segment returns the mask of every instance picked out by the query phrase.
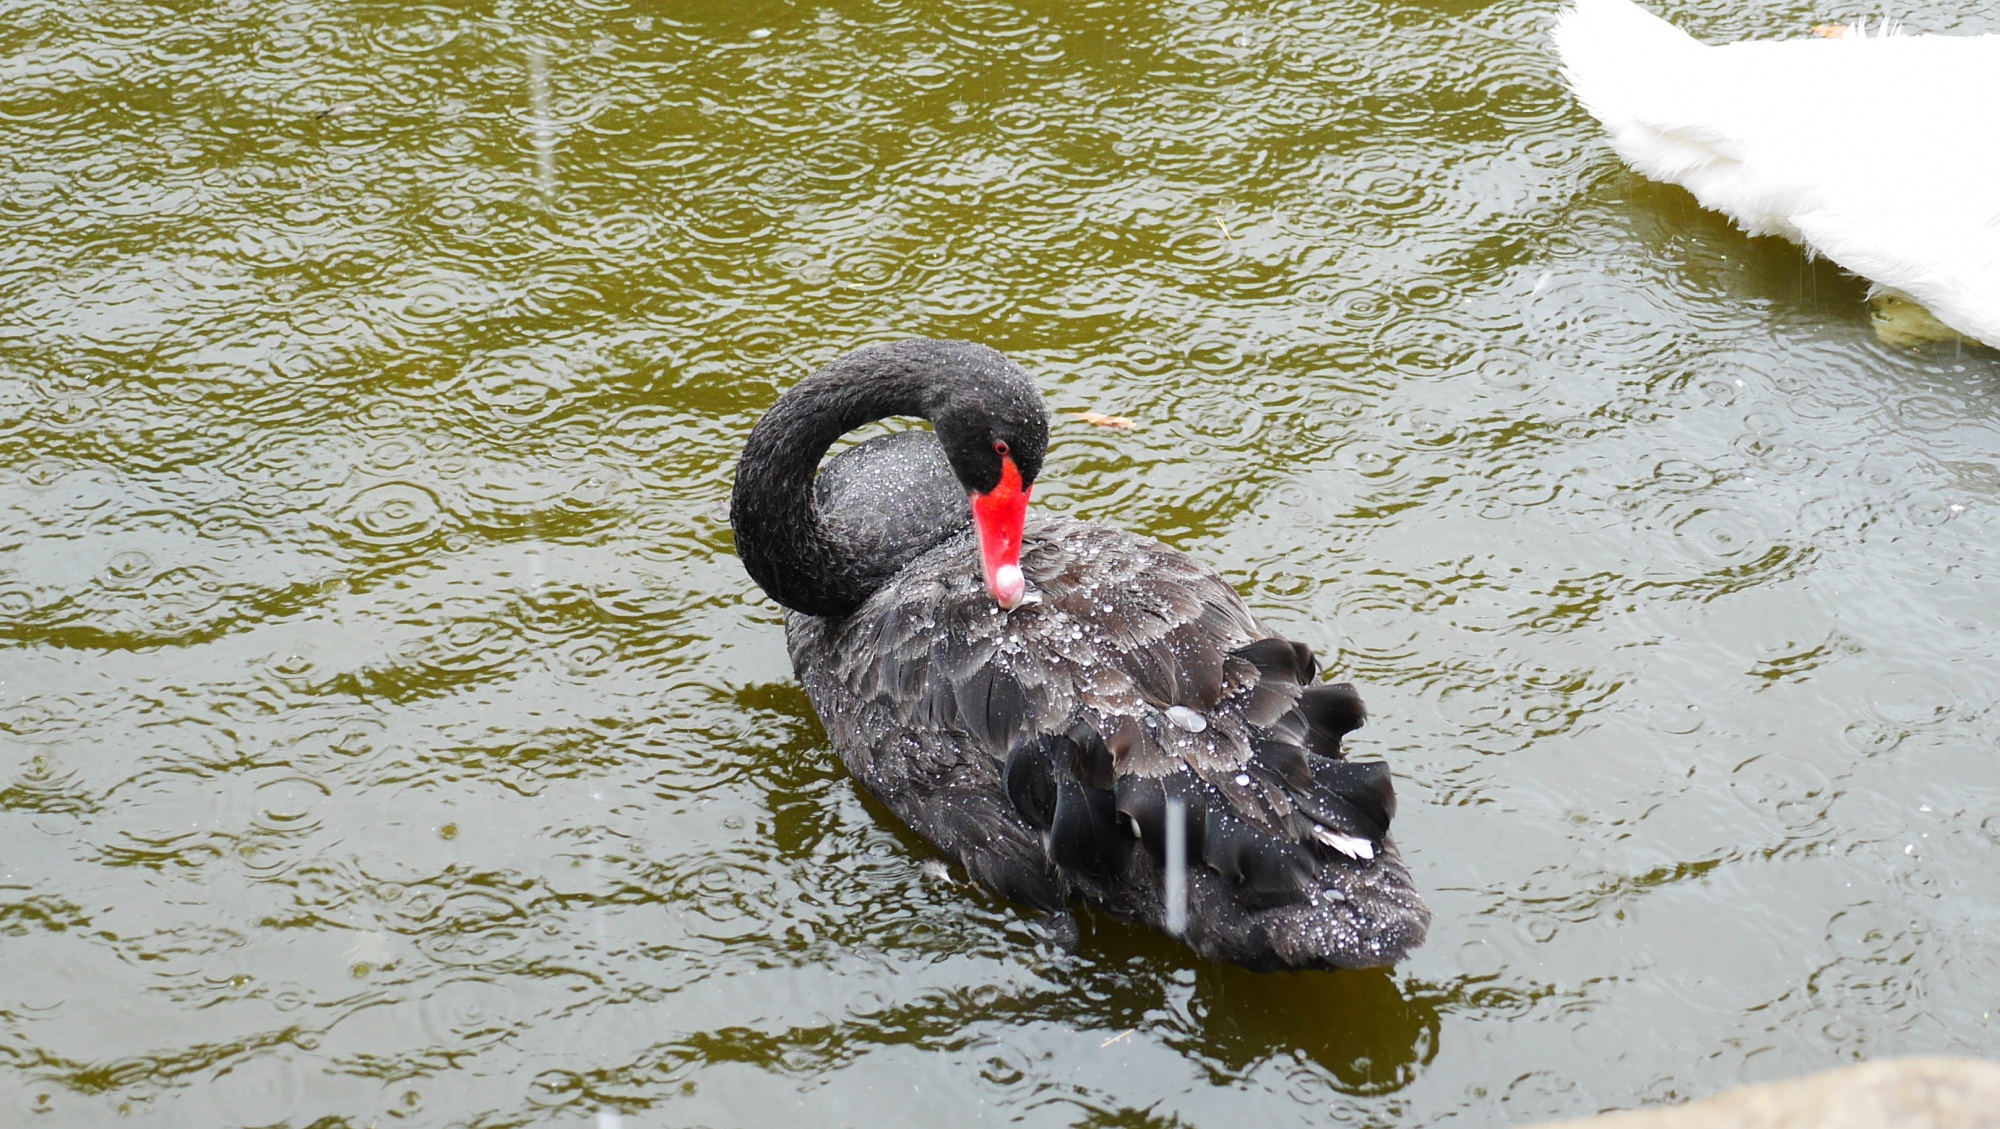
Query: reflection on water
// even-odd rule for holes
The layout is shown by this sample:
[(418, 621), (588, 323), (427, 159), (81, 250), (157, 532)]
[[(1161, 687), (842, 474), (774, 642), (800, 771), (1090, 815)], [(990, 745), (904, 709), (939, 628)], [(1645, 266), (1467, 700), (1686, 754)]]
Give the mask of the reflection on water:
[[(0, 959), (0, 1122), (92, 1126), (127, 1113), (187, 1124), (769, 1124), (782, 1118), (920, 1125), (979, 1117), (1039, 1124), (1482, 1124), (1660, 1101), (1889, 1052), (1996, 1053), (2000, 836), (1992, 552), (2000, 490), (2000, 361), (1992, 351), (1876, 342), (1858, 283), (1622, 171), (1553, 77), (1546, 4), (1115, 3), (1090, 7), (892, 0), (813, 8), (757, 1), (672, 7), (68, 6), (30, 0), (0, 46)], [(911, 333), (980, 338), (1028, 364), (1056, 409), (1131, 417), (1125, 432), (1060, 417), (1038, 505), (1147, 532), (1214, 562), (1268, 619), (1364, 688), (1374, 719), (1354, 740), (1398, 768), (1401, 843), (1437, 914), (1430, 944), (1393, 973), (1264, 977), (1198, 964), (1159, 938), (1093, 919), (1075, 954), (947, 873), (838, 772), (784, 658), (778, 620), (732, 558), (722, 504), (736, 447), (781, 386), (858, 342)], [(1664, 10), (1713, 40), (1796, 32), (1806, 12)], [(2000, 31), (1978, 4), (1936, 0), (1904, 15), (1913, 30)]]

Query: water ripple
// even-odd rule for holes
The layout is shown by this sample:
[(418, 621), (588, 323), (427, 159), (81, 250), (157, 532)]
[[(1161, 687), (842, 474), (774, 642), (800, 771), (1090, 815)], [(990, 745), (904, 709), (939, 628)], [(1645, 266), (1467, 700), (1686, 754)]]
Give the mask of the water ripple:
[(372, 485), (354, 496), (342, 510), (341, 521), (352, 537), (374, 546), (403, 545), (426, 538), (435, 533), (444, 521), (444, 511), (435, 494), (424, 486), (404, 481)]

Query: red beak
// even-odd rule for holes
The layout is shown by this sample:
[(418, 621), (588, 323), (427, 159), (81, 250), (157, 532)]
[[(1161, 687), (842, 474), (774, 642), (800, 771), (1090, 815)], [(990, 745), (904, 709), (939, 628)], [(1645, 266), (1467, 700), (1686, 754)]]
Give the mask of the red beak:
[(971, 493), (970, 502), (978, 538), (984, 579), (992, 596), (1001, 607), (1011, 610), (1019, 606), (1025, 597), (1025, 581), (1020, 565), (1020, 552), (1026, 513), (1031, 489), (1023, 487), (1020, 474), (1011, 457), (1003, 456), (1001, 480), (992, 491)]

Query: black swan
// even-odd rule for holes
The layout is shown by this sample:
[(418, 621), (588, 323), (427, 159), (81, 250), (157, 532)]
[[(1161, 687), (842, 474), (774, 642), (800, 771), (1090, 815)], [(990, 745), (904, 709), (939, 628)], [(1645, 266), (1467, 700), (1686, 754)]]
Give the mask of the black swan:
[[(730, 510), (737, 551), (752, 579), (784, 608), (792, 663), (845, 766), (860, 784), (981, 885), (1074, 929), (1066, 907), (1079, 896), (1119, 917), (1173, 933), (1203, 957), (1261, 970), (1391, 965), (1423, 941), (1430, 918), (1387, 831), (1396, 804), (1386, 764), (1344, 760), (1340, 739), (1365, 719), (1352, 686), (1320, 684), (1310, 649), (1272, 634), (1215, 572), (1176, 550), (1122, 531), (1050, 516), (1026, 521), (1028, 497), (1047, 451), (1048, 418), (1032, 379), (997, 351), (968, 342), (913, 339), (867, 346), (829, 363), (782, 396), (753, 429), (738, 463)], [(859, 443), (819, 468), (830, 445), (858, 426), (893, 416), (922, 416), (934, 425)]]

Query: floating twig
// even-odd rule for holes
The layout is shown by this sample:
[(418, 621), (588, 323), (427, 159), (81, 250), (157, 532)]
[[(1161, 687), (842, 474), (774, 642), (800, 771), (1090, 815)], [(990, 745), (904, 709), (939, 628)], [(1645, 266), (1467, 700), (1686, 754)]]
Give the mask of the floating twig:
[(1060, 414), (1099, 427), (1121, 430), (1128, 430), (1136, 426), (1133, 419), (1125, 417), (1108, 415), (1092, 411), (1066, 411)]

